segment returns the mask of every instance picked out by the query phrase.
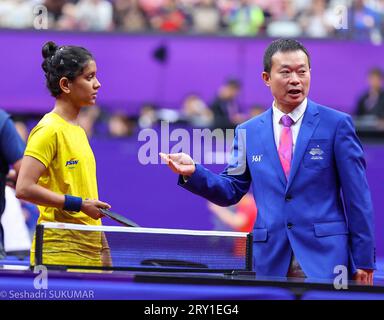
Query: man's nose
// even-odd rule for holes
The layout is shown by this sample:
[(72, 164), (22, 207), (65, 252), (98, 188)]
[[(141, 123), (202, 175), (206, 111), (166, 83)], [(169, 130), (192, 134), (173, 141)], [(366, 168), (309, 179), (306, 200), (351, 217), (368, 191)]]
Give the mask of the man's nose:
[(292, 71), (290, 79), (290, 83), (295, 84), (299, 83), (299, 75), (298, 77), (297, 73), (293, 72)]

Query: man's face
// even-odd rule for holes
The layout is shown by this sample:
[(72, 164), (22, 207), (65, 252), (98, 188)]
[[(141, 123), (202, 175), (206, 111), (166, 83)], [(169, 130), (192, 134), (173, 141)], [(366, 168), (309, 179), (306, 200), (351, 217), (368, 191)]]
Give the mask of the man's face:
[(228, 91), (229, 93), (229, 97), (230, 99), (234, 99), (238, 96), (240, 92), (240, 88), (236, 86), (230, 86)]
[(266, 85), (270, 87), (271, 92), (274, 97), (278, 107), (284, 111), (290, 112), (299, 105), (307, 97), (310, 85), (310, 71), (308, 59), (305, 53), (300, 50), (295, 51), (283, 52), (276, 52), (272, 57), (272, 65), (270, 73), (263, 72), (262, 76)]
[(371, 88), (372, 89), (376, 91), (380, 90), (382, 86), (382, 80), (380, 75), (376, 74), (371, 74), (369, 77), (369, 84)]

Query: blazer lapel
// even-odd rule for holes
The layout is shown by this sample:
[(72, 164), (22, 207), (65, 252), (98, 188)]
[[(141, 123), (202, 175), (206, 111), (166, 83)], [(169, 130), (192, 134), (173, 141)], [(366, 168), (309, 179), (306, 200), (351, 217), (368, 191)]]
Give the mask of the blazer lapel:
[(320, 119), (318, 109), (314, 103), (308, 99), (307, 108), (305, 112), (297, 140), (291, 166), (291, 169), (286, 190), (288, 190), (296, 174), (308, 145), (310, 139), (314, 131), (318, 124)]
[(287, 181), (279, 158), (275, 140), (274, 137), (273, 125), (272, 112), (272, 107), (265, 112), (264, 117), (262, 117), (260, 121), (261, 123), (260, 130), (257, 131), (260, 136), (261, 140), (266, 152), (282, 183), (286, 185)]

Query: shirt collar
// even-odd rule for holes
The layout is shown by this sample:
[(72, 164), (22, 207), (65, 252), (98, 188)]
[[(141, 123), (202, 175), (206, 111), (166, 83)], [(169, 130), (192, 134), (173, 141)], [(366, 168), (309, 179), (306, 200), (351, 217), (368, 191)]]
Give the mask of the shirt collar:
[[(307, 107), (307, 98), (305, 98), (301, 104), (295, 108), (292, 112), (288, 113), (288, 114), (292, 119), (294, 122), (295, 123), (302, 117)], [(273, 114), (275, 118), (279, 123), (282, 116), (286, 114), (284, 113), (276, 107), (276, 103), (274, 100), (272, 108), (273, 110)]]

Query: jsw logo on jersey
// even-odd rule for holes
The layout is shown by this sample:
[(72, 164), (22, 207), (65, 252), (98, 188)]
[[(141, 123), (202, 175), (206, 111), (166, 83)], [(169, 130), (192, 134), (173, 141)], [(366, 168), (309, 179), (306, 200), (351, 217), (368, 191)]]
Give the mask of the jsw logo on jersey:
[(73, 167), (78, 164), (79, 160), (77, 160), (74, 158), (71, 159), (67, 161), (65, 166), (67, 167), (68, 166)]

